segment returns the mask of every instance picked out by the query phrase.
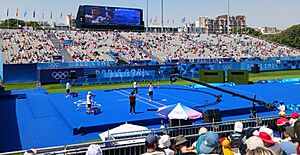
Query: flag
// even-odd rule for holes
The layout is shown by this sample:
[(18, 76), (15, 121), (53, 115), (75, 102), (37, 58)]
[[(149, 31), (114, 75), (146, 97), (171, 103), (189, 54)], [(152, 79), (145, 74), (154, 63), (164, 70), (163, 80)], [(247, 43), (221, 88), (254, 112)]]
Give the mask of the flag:
[(50, 19), (52, 19), (53, 15), (52, 16), (52, 12), (51, 10)]
[(169, 23), (169, 19), (167, 19), (167, 23)]
[(36, 14), (34, 9), (33, 14), (33, 18), (35, 18)]
[(42, 19), (44, 19), (44, 10), (42, 13)]
[(24, 13), (24, 19), (27, 15), (27, 9)]
[(7, 10), (7, 18), (9, 15), (9, 7)]
[(175, 19), (173, 17), (172, 22), (174, 25), (175, 23)]
[(60, 20), (62, 18), (63, 14), (61, 12), (60, 16)]
[(19, 13), (19, 11), (17, 7), (16, 13), (16, 17), (18, 17)]
[(181, 19), (181, 22), (184, 23), (185, 21), (185, 17)]

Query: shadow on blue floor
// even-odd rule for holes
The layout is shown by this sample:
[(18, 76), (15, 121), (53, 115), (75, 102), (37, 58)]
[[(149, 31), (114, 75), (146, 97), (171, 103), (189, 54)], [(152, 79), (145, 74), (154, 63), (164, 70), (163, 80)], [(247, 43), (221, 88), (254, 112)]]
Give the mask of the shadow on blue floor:
[(0, 98), (0, 110), (1, 108), (0, 117), (1, 130), (0, 133), (0, 152), (4, 152), (16, 150), (21, 150), (22, 148), (19, 134), (19, 130), (16, 113), (16, 101), (15, 97), (11, 96), (11, 97)]

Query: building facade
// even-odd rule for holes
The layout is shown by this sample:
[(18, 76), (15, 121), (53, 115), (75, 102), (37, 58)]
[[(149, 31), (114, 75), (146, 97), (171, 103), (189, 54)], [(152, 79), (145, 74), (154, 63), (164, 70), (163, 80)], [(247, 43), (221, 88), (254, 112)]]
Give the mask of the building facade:
[(259, 28), (259, 29), (262, 34), (275, 34), (281, 32), (280, 30), (275, 27), (263, 27)]
[[(196, 20), (195, 24), (196, 28), (200, 30), (201, 32), (211, 34), (226, 34), (228, 33), (227, 24), (228, 18), (227, 20), (227, 15), (219, 15), (221, 16), (217, 16), (215, 19), (211, 19), (207, 17), (199, 17), (198, 20)], [(242, 33), (246, 28), (246, 17), (242, 15), (237, 15), (239, 16), (230, 16), (229, 21), (229, 33)]]

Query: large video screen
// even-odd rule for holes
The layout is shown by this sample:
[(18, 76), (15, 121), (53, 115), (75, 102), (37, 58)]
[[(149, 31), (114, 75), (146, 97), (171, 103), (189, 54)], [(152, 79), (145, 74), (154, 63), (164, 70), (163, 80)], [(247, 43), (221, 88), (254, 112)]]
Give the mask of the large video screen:
[(84, 23), (88, 25), (117, 25), (136, 26), (141, 26), (142, 18), (141, 19), (142, 14), (142, 10), (141, 9), (121, 8), (114, 7), (94, 6), (89, 6), (85, 5), (84, 8)]

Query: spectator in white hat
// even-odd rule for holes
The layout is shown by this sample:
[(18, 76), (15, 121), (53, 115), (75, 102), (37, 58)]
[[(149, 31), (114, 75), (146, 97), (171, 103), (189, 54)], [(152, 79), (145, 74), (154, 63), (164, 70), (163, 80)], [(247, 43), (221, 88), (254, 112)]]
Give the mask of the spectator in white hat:
[(168, 135), (164, 135), (160, 137), (159, 142), (159, 148), (164, 150), (165, 154), (168, 155), (174, 155), (174, 151), (169, 148), (171, 145), (170, 139)]
[(86, 151), (86, 155), (103, 155), (102, 150), (99, 145), (95, 144), (91, 144), (88, 148), (87, 153)]

